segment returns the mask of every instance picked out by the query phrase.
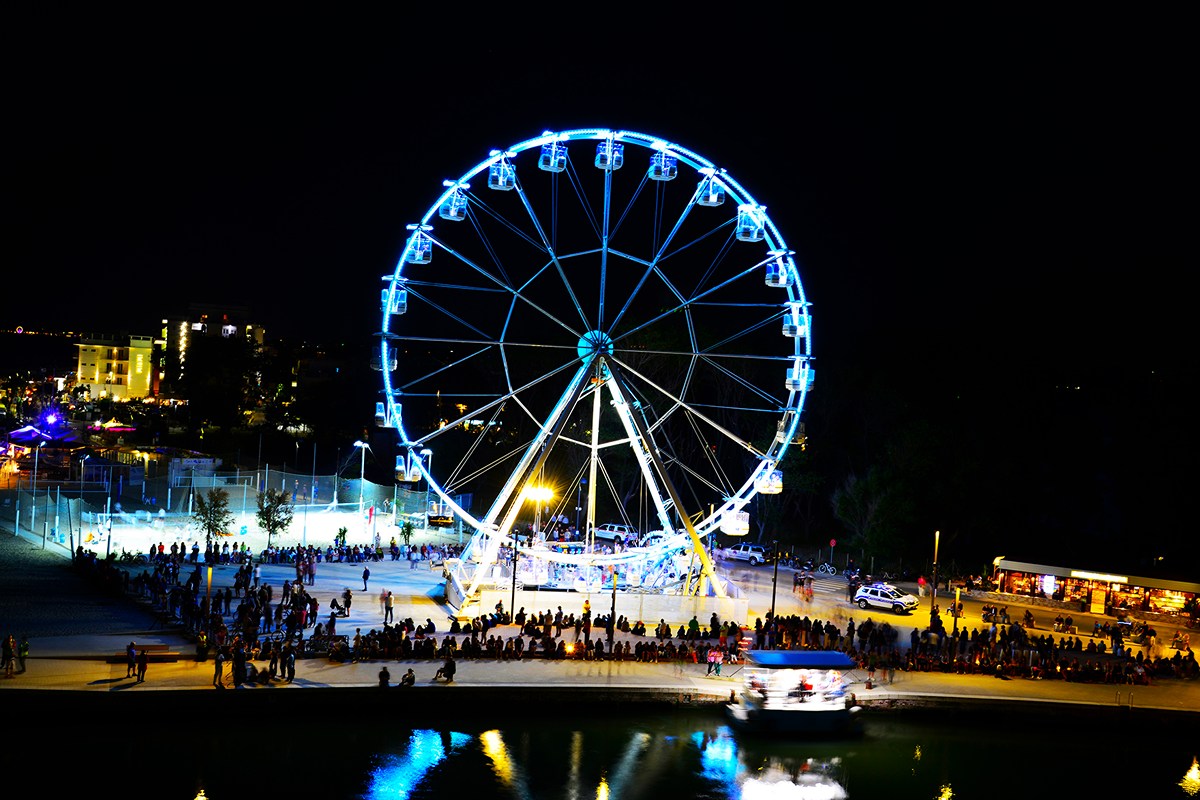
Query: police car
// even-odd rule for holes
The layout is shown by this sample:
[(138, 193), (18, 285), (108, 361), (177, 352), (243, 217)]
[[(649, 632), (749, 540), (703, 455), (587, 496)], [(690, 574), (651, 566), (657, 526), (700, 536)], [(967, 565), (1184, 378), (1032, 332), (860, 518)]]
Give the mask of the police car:
[(917, 597), (903, 591), (892, 585), (884, 583), (873, 583), (859, 588), (856, 593), (852, 602), (861, 609), (866, 610), (872, 608), (888, 609), (898, 614), (910, 613), (918, 608), (919, 602)]

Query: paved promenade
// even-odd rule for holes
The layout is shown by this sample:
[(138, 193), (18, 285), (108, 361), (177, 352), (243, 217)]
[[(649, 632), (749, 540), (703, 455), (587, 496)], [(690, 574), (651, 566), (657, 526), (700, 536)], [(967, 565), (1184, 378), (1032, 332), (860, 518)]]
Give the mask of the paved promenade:
[[(99, 597), (58, 557), (40, 549), (40, 543), (14, 537), (0, 525), (0, 625), (5, 635), (28, 633), (31, 651), (25, 672), (0, 681), (0, 691), (96, 693), (218, 692), (212, 685), (214, 660), (196, 661), (194, 644), (175, 629), (155, 628), (154, 618), (135, 602)], [(418, 677), (414, 691), (426, 700), (487, 691), (561, 692), (619, 700), (662, 699), (672, 702), (719, 703), (740, 686), (739, 666), (725, 665), (721, 678), (706, 675), (706, 664), (531, 660), (460, 660), (454, 686), (430, 681), (440, 662), (423, 659), (335, 663), (323, 658), (297, 659), (295, 682), (241, 687), (235, 692), (275, 695), (316, 688), (340, 687), (377, 690), (378, 672), (387, 665), (394, 685), (410, 666)], [(1149, 686), (1108, 685), (918, 672), (897, 672), (895, 683), (864, 687), (865, 674), (850, 675), (858, 701), (869, 707), (957, 706), (1019, 702), (1032, 709), (1058, 710), (1065, 707), (1122, 713), (1147, 710), (1179, 713), (1200, 711), (1200, 681), (1164, 680)], [(390, 589), (396, 598), (395, 619), (434, 620), (439, 640), (447, 632), (449, 609), (437, 601), (441, 570), (411, 569), (407, 562), (372, 562), (369, 592), (362, 593), (361, 564), (317, 564), (316, 586), (309, 587), (327, 609), (329, 598), (349, 587), (356, 591), (351, 617), (338, 619), (338, 634), (382, 628), (381, 590)], [(151, 663), (144, 684), (125, 677), (125, 665), (105, 662), (129, 643), (164, 645), (184, 656), (174, 663)], [(262, 579), (277, 587), (295, 574), (291, 565), (264, 565)], [(899, 628), (902, 647), (919, 618), (873, 614)], [(219, 566), (213, 570), (213, 590), (232, 584), (236, 566)], [(561, 605), (570, 613), (573, 594), (547, 592), (543, 610)], [(788, 593), (778, 595), (778, 612), (788, 615), (797, 600)], [(752, 595), (750, 622), (770, 609)], [(517, 631), (513, 625), (489, 630), (505, 638)], [(819, 606), (802, 606), (811, 617), (825, 619)], [(842, 607), (838, 611), (865, 618), (867, 613)], [(973, 627), (981, 623), (969, 617), (961, 623)], [(619, 641), (639, 638), (617, 632)], [(676, 628), (687, 620), (667, 620)]]

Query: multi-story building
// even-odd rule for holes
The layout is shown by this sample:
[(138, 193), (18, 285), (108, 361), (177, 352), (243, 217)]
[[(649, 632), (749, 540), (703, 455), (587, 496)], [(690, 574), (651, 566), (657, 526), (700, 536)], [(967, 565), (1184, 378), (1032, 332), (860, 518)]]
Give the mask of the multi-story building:
[(253, 344), (256, 350), (262, 348), (264, 341), (264, 327), (248, 321), (249, 312), (247, 308), (235, 306), (215, 306), (190, 303), (185, 314), (162, 319), (159, 368), (162, 381), (168, 391), (180, 385), (186, 374), (188, 350), (194, 340), (200, 337), (217, 337), (225, 339), (243, 338)]
[(148, 336), (84, 334), (76, 345), (78, 349), (76, 375), (77, 385), (86, 386), (92, 399), (128, 400), (145, 398), (153, 393), (155, 373), (153, 338)]

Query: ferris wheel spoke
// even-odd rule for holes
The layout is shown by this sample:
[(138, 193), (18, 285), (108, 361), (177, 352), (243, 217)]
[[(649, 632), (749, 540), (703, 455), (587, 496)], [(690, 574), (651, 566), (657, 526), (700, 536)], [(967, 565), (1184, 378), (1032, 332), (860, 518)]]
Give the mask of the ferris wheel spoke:
[[(679, 408), (683, 408), (698, 419), (704, 421), (711, 429), (722, 433), (727, 439), (754, 453), (753, 445), (748, 441), (710, 417), (700, 412), (698, 408), (640, 372), (630, 365), (618, 359), (618, 364), (630, 375), (638, 378), (640, 385), (644, 385), (655, 390), (659, 394), (671, 401), (671, 408), (672, 412)], [(651, 428), (661, 427), (661, 423), (652, 423)]]
[[(475, 530), (464, 561), (452, 571), (457, 593), (475, 596), (524, 507), (520, 491), (537, 480), (555, 492), (542, 510), (559, 516), (575, 494), (577, 524), (618, 519), (712, 533), (756, 494), (761, 473), (784, 456), (811, 380), (808, 306), (789, 250), (762, 206), (731, 176), (693, 151), (648, 135), (622, 130), (581, 129), (545, 133), (489, 155), (445, 188), (411, 231), (384, 297), (381, 352), (386, 419), (410, 457), (428, 445), (438, 449), (439, 474), (427, 474), (430, 494)], [(600, 563), (641, 570), (654, 591), (669, 589), (666, 551), (647, 557), (633, 549), (618, 556), (538, 555), (580, 575)], [(484, 503), (474, 512), (462, 493)]]
[(761, 263), (746, 268), (717, 285), (693, 297), (685, 297), (672, 287), (670, 287), (677, 300), (677, 304), (646, 320), (640, 324), (615, 336), (614, 340), (619, 341), (624, 338), (633, 336), (650, 326), (663, 320), (691, 305), (698, 304), (718, 291), (754, 273), (762, 267)]

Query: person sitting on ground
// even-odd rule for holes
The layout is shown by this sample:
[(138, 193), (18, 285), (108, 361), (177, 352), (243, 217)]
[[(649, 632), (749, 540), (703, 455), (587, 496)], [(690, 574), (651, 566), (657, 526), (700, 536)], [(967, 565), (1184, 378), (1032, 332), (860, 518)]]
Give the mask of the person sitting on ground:
[(399, 687), (410, 687), (415, 685), (415, 674), (410, 667), (402, 677), (399, 683)]
[(456, 672), (456, 663), (454, 658), (450, 655), (446, 660), (443, 666), (437, 670), (433, 679), (435, 681), (444, 678), (447, 684), (452, 683)]

